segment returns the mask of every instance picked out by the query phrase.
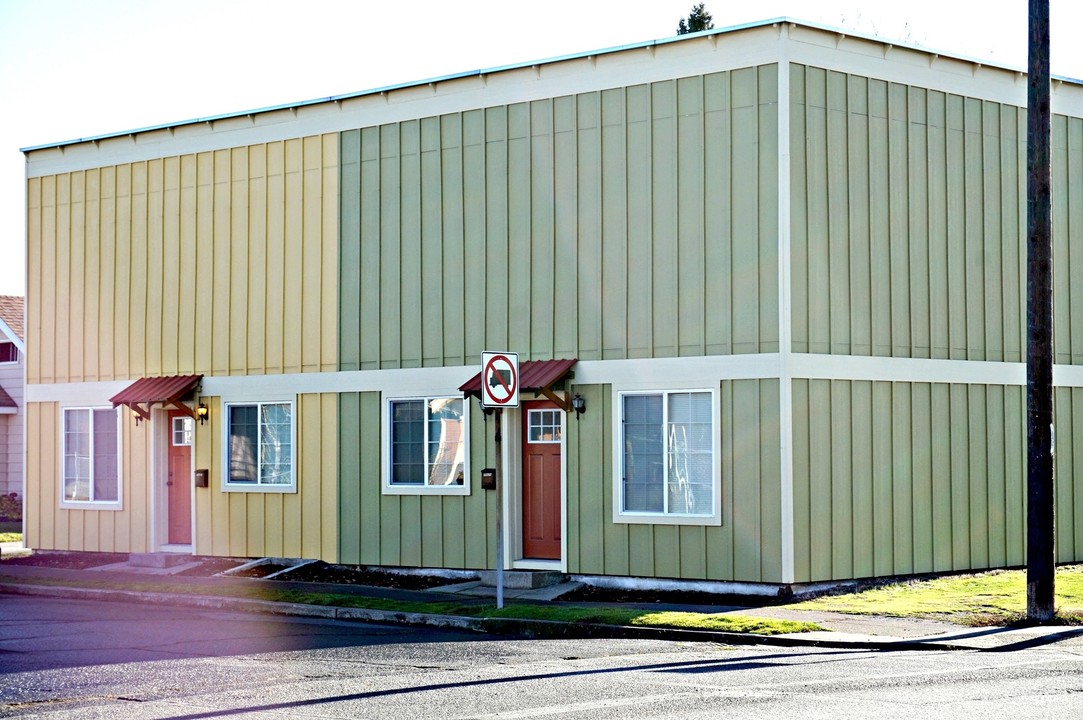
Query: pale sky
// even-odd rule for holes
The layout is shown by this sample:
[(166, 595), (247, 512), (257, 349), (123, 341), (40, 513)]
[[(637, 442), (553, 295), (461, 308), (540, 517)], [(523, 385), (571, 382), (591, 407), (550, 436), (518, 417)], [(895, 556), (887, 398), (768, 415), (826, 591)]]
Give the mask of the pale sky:
[[(403, 2), (356, 0), (170, 0), (0, 0), (0, 295), (24, 293), (25, 169), (21, 148), (370, 89), (375, 87), (669, 37), (694, 3), (690, 0), (547, 0), (543, 3), (511, 0), (414, 0)], [(860, 2), (836, 0), (706, 0), (717, 28), (785, 15), (1022, 69), (1026, 66), (1027, 0), (911, 0), (903, 2)], [(1075, 0), (1051, 0), (1052, 71), (1059, 75), (1083, 79), (1083, 45), (1076, 36), (1083, 23), (1083, 4)]]

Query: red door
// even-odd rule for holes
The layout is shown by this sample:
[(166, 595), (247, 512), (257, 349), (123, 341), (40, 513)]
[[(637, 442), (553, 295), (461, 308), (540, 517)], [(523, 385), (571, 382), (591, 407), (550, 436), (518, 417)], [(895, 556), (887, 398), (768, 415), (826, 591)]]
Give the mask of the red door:
[(523, 558), (561, 560), (561, 455), (562, 411), (554, 404), (548, 401), (523, 402), (523, 510)]
[(168, 544), (191, 544), (191, 503), (192, 495), (191, 452), (194, 436), (194, 419), (182, 412), (174, 410), (169, 412), (169, 434), (167, 490)]

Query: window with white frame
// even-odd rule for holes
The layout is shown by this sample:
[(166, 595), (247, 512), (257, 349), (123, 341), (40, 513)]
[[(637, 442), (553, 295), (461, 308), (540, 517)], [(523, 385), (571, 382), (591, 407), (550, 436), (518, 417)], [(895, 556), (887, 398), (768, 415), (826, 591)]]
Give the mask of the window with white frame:
[(718, 479), (714, 415), (715, 393), (709, 390), (624, 393), (620, 395), (621, 421), (618, 518), (627, 521), (640, 517), (667, 519), (671, 522), (702, 522), (718, 520)]
[(290, 492), (295, 491), (293, 443), (293, 406), (291, 402), (226, 403), (227, 451), (224, 490)]
[(0, 364), (17, 363), (19, 359), (19, 352), (17, 347), (13, 342), (7, 341), (0, 341)]
[(423, 397), (388, 401), (388, 476), (387, 489), (392, 492), (467, 492), (465, 403), (463, 397)]
[(112, 408), (64, 408), (62, 420), (62, 503), (81, 506), (90, 505), (120, 506), (119, 420), (118, 412)]

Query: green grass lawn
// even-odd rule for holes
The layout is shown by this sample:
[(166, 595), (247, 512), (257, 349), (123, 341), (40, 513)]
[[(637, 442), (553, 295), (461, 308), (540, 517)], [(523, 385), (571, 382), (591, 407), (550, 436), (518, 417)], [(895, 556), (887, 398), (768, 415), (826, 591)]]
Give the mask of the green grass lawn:
[[(171, 585), (170, 592), (222, 596), (329, 606), (363, 608), (398, 613), (426, 613), (500, 619), (506, 618), (559, 621), (569, 623), (590, 623), (647, 627), (693, 629), (765, 635), (772, 635), (823, 630), (820, 626), (811, 622), (756, 618), (732, 615), (686, 612), (663, 612), (616, 608), (586, 608), (550, 605), (508, 605), (501, 609), (491, 605), (462, 604), (451, 602), (408, 602), (344, 594), (316, 593), (251, 586), (224, 585), (220, 586), (180, 587)], [(112, 582), (97, 580), (77, 581), (21, 578), (21, 584), (56, 585), (149, 592), (161, 592), (161, 587), (152, 583)], [(0, 565), (0, 581), (4, 580), (2, 563)]]
[[(1024, 570), (998, 570), (984, 573), (945, 577), (929, 580), (915, 580), (849, 594), (823, 597), (787, 606), (795, 609), (832, 611), (853, 614), (873, 614), (903, 617), (924, 617), (950, 620), (974, 625), (1011, 623), (1024, 620), (1026, 607), (1026, 580)], [(1083, 565), (1058, 567), (1055, 582), (1055, 602), (1059, 620), (1066, 623), (1083, 624)]]

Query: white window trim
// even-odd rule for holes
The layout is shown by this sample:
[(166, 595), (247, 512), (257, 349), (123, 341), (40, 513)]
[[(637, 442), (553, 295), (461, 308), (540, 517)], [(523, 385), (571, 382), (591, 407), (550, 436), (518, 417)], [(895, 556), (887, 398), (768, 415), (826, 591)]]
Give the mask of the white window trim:
[[(119, 410), (108, 405), (74, 405), (60, 407), (60, 424), (58, 478), (59, 486), (58, 491), (59, 507), (66, 509), (119, 511), (123, 510), (124, 477), (122, 444), (123, 440), (122, 415)], [(113, 410), (117, 427), (117, 501), (95, 501), (66, 500), (65, 495), (65, 462), (66, 412), (73, 410), (87, 410), (91, 412), (101, 410)], [(91, 454), (93, 458), (93, 429), (91, 435)]]
[[(660, 386), (613, 387), (614, 406), (613, 439), (613, 522), (620, 524), (688, 525), (695, 526), (720, 526), (722, 522), (722, 504), (720, 394), (718, 387), (691, 387), (659, 385)], [(667, 395), (673, 393), (710, 393), (712, 406), (712, 444), (713, 512), (708, 515), (693, 515), (669, 513), (633, 512), (623, 511), (624, 501), (623, 402), (624, 397), (640, 395)]]
[[(540, 408), (542, 409), (529, 408), (527, 412), (527, 444), (563, 444), (563, 414), (559, 408)], [(561, 435), (557, 439), (539, 440), (530, 440), (529, 435), (531, 428), (531, 419), (535, 414), (550, 413), (561, 413), (558, 417), (560, 421), (557, 427)]]
[[(297, 494), (298, 481), (297, 474), (297, 432), (298, 422), (295, 397), (288, 398), (234, 399), (222, 402), (222, 421), (223, 431), (222, 446), (223, 450), (221, 492)], [(287, 485), (253, 484), (231, 483), (229, 479), (230, 465), (230, 422), (229, 409), (233, 406), (246, 406), (281, 405), (287, 403), (290, 407), (291, 426), (290, 431), (291, 453), (291, 483)]]
[[(382, 396), (381, 449), (382, 495), (443, 495), (466, 496), (471, 494), (472, 479), (470, 471), (470, 399), (463, 397), (461, 392), (444, 390), (404, 395), (395, 395), (384, 393)], [(391, 481), (391, 443), (392, 439), (391, 406), (392, 402), (411, 401), (425, 401), (444, 398), (461, 398), (463, 402), (464, 483), (460, 486), (400, 485), (394, 485)]]
[(20, 364), (22, 352), (18, 344), (12, 341), (0, 338), (0, 345), (5, 344), (10, 344), (15, 350), (15, 360), (0, 360), (0, 366), (12, 366)]

